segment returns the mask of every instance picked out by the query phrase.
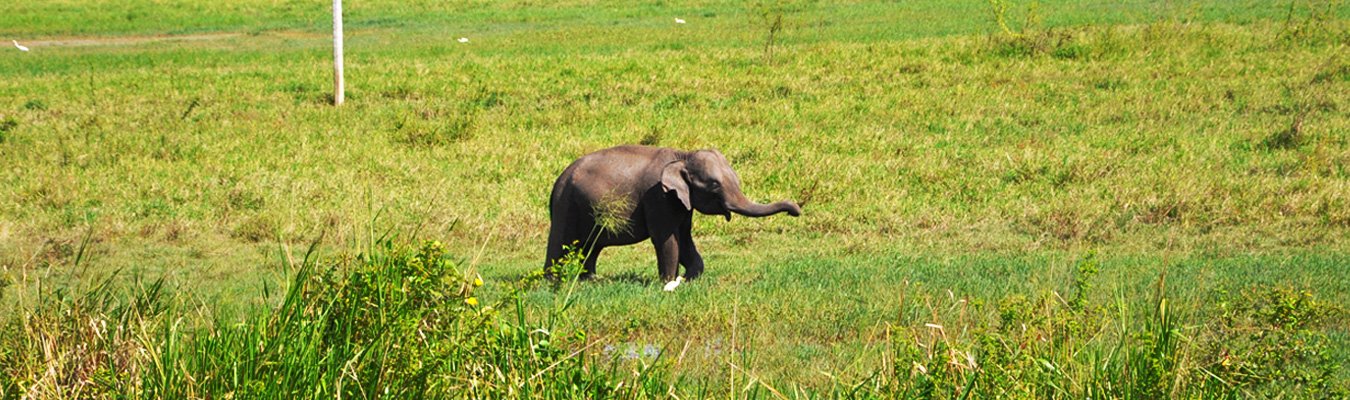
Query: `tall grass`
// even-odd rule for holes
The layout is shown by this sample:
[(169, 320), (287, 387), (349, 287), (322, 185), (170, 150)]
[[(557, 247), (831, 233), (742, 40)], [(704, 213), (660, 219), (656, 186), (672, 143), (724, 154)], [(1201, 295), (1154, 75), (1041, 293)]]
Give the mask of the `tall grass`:
[(408, 250), (390, 248), (344, 260), (320, 263), (306, 257), (279, 305), (254, 311), (239, 320), (215, 317), (211, 306), (182, 304), (165, 293), (162, 280), (120, 291), (103, 284), (79, 294), (38, 288), (42, 295), (3, 319), (3, 350), (0, 354), (0, 397), (261, 398), (406, 398), (440, 394), (474, 397), (632, 397), (661, 388), (640, 384), (660, 371), (648, 368), (619, 372), (586, 351), (597, 343), (556, 323), (565, 306), (550, 310), (546, 318), (528, 319), (518, 296), (508, 295), (489, 305), (473, 293), (484, 282), (447, 255), (439, 242)]
[(1086, 301), (1097, 265), (1091, 256), (1076, 265), (1071, 285), (1031, 296), (1016, 294), (991, 302), (905, 285), (900, 314), (886, 326), (881, 362), (859, 382), (837, 377), (829, 387), (809, 387), (761, 379), (735, 339), (721, 361), (727, 382), (686, 377), (675, 367), (684, 354), (623, 355), (613, 351), (615, 340), (591, 337), (567, 317), (580, 265), (562, 266), (556, 303), (540, 308), (521, 301), (521, 290), (537, 285), (541, 272), (504, 285), (503, 294), (490, 304), (475, 293), (484, 283), (435, 241), (414, 248), (385, 247), (365, 254), (321, 262), (306, 255), (280, 303), (231, 319), (214, 313), (220, 305), (183, 303), (159, 281), (138, 281), (120, 288), (107, 279), (80, 292), (30, 282), (37, 297), (9, 299), (14, 309), (0, 320), (0, 398), (418, 398), (422, 397), (653, 398), (671, 395), (702, 397), (725, 391), (735, 398), (802, 397), (965, 398), (1121, 398), (1344, 397), (1350, 389), (1340, 366), (1327, 352), (1334, 343), (1322, 332), (1327, 324), (1344, 323), (1344, 310), (1294, 288), (1254, 286), (1235, 295), (1218, 294), (1220, 314), (1204, 319), (1190, 315), (1197, 307), (1178, 307), (1170, 298), (1165, 276), (1159, 276), (1146, 308), (1122, 296), (1107, 305)]
[[(1236, 295), (1222, 294), (1217, 317), (1199, 317), (1206, 305), (1178, 306), (1168, 292), (1165, 273), (1156, 280), (1154, 297), (1142, 306), (1121, 296), (1109, 304), (1084, 304), (1076, 291), (1067, 299), (1056, 290), (1030, 297), (1015, 294), (990, 305), (976, 298), (936, 297), (926, 296), (911, 300), (921, 302), (922, 315), (901, 315), (898, 325), (887, 328), (891, 353), (883, 360), (883, 369), (851, 390), (884, 397), (931, 398), (1342, 398), (1350, 394), (1350, 381), (1337, 360), (1327, 352), (1339, 343), (1317, 328), (1344, 322), (1344, 308), (1314, 300), (1307, 292), (1280, 286), (1253, 286)], [(1078, 276), (1092, 273), (1094, 261), (1090, 258), (1079, 264)]]

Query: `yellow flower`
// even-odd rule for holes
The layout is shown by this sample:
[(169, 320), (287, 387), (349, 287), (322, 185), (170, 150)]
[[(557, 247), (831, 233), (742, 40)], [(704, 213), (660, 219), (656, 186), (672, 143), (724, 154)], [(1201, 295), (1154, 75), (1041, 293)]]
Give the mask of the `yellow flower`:
[(465, 299), (465, 303), (471, 306), (477, 306), (478, 304), (478, 300), (474, 297), (470, 297)]
[(477, 287), (483, 285), (483, 281), (482, 281), (481, 277), (476, 277), (473, 282), (473, 285)]

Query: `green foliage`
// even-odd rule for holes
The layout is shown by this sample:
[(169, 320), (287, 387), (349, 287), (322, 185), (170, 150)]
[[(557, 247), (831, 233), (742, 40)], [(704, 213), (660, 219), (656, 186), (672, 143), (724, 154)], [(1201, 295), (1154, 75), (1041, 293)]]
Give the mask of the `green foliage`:
[[(1330, 340), (1318, 326), (1344, 317), (1344, 311), (1318, 301), (1307, 291), (1252, 285), (1237, 298), (1225, 298), (1219, 319), (1189, 322), (1170, 299), (1160, 277), (1157, 284), (1157, 296), (1136, 322), (1127, 303), (1115, 304), (1118, 315), (1084, 312), (1079, 303), (1063, 301), (1052, 294), (1030, 301), (1023, 295), (1011, 295), (998, 301), (996, 322), (966, 315), (980, 315), (978, 302), (958, 301), (950, 307), (929, 297), (923, 301), (924, 324), (912, 326), (903, 319), (890, 331), (892, 358), (885, 360), (892, 372), (858, 384), (880, 397), (933, 398), (1225, 398), (1236, 395), (1262, 397), (1343, 398), (1347, 383), (1336, 361), (1328, 355)], [(1091, 290), (1086, 283), (1095, 264), (1091, 255), (1075, 266), (1084, 276), (1073, 283), (1080, 290)]]
[(23, 104), (23, 108), (27, 110), (38, 111), (46, 111), (48, 108), (47, 103), (40, 99), (31, 99)]
[(1308, 397), (1343, 398), (1350, 395), (1350, 383), (1344, 379), (1342, 364), (1332, 355), (1337, 342), (1326, 333), (1325, 327), (1345, 323), (1346, 313), (1343, 307), (1319, 301), (1308, 289), (1282, 286), (1258, 286), (1246, 288), (1231, 296), (1225, 296), (1219, 304), (1221, 312), (1213, 341), (1203, 359), (1214, 380), (1231, 385), (1243, 393), (1257, 397), (1272, 397), (1295, 394)]
[(1088, 300), (1088, 295), (1091, 290), (1091, 280), (1099, 271), (1095, 253), (1089, 253), (1085, 258), (1077, 263), (1073, 277), (1074, 281), (1072, 286), (1073, 292), (1068, 303), (1071, 310), (1081, 313), (1086, 311)]
[[(585, 332), (533, 321), (514, 294), (488, 306), (474, 292), (484, 283), (448, 256), (440, 242), (429, 242), (414, 250), (387, 249), (330, 265), (315, 273), (316, 264), (305, 261), (278, 307), (248, 313), (241, 322), (184, 319), (190, 312), (168, 306), (161, 280), (123, 294), (104, 284), (79, 295), (61, 290), (45, 294), (32, 305), (2, 319), (0, 397), (25, 396), (163, 398), (323, 398), (492, 397), (641, 397), (663, 386), (644, 384), (646, 380), (664, 379), (655, 363), (627, 374), (603, 366), (605, 361), (575, 350), (593, 346)], [(556, 320), (566, 307), (552, 311), (546, 320)], [(198, 311), (210, 316), (210, 307)]]
[[(590, 246), (584, 246), (577, 241), (563, 247), (564, 255), (561, 259), (555, 260), (541, 271), (538, 275), (552, 279), (555, 291), (565, 284), (574, 284), (585, 271), (585, 263)], [(534, 278), (536, 274), (531, 274), (522, 282), (527, 284)]]

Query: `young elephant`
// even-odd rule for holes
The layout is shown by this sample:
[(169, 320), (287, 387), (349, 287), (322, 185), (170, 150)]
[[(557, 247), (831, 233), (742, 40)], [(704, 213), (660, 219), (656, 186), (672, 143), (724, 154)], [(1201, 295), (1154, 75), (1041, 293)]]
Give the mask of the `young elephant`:
[(618, 146), (585, 155), (565, 169), (554, 185), (550, 201), (551, 226), (547, 251), (546, 268), (564, 256), (564, 246), (577, 243), (587, 250), (584, 277), (593, 276), (598, 255), (606, 247), (633, 244), (649, 238), (655, 247), (660, 275), (669, 290), (679, 283), (677, 264), (685, 267), (685, 278), (692, 279), (702, 273), (704, 265), (690, 234), (692, 210), (711, 215), (723, 215), (730, 221), (732, 211), (745, 216), (760, 217), (785, 212), (795, 217), (800, 215), (802, 209), (791, 201), (782, 201), (768, 205), (751, 202), (741, 191), (739, 178), (721, 153), (715, 150), (687, 152), (672, 149), (641, 146)]

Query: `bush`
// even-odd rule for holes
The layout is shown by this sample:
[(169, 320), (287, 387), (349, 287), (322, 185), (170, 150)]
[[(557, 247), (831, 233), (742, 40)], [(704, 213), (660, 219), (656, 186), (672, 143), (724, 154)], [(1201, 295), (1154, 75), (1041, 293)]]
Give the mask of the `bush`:
[[(1343, 310), (1317, 301), (1308, 290), (1253, 285), (1234, 297), (1225, 295), (1220, 305), (1222, 316), (1216, 321), (1192, 322), (1169, 300), (1162, 276), (1158, 279), (1157, 292), (1142, 319), (1134, 316), (1125, 300), (1107, 307), (1089, 302), (1090, 279), (1097, 271), (1091, 255), (1074, 268), (1073, 293), (1068, 299), (1053, 291), (1031, 298), (1017, 293), (995, 303), (990, 313), (981, 312), (983, 302), (944, 296), (954, 304), (944, 304), (944, 297), (916, 296), (924, 306), (916, 314), (932, 316), (922, 321), (899, 320), (889, 333), (891, 352), (885, 363), (889, 367), (854, 387), (878, 396), (909, 398), (1219, 398), (1242, 397), (1273, 398), (1346, 398), (1347, 387), (1324, 327), (1343, 316)], [(989, 314), (992, 318), (971, 317)]]
[[(102, 285), (79, 297), (63, 291), (44, 295), (39, 303), (4, 321), (0, 361), (0, 398), (20, 397), (240, 398), (517, 397), (642, 397), (650, 391), (666, 388), (651, 365), (628, 373), (605, 367), (579, 350), (589, 347), (584, 331), (567, 333), (528, 318), (516, 291), (511, 291), (495, 304), (487, 305), (473, 293), (484, 283), (446, 255), (443, 245), (433, 241), (413, 250), (391, 249), (318, 268), (307, 261), (296, 275), (282, 303), (274, 309), (245, 316), (244, 321), (184, 321), (188, 313), (166, 312), (162, 280), (126, 295)], [(547, 312), (545, 321), (557, 321), (565, 306)], [(514, 304), (515, 315), (502, 315), (498, 310)]]

